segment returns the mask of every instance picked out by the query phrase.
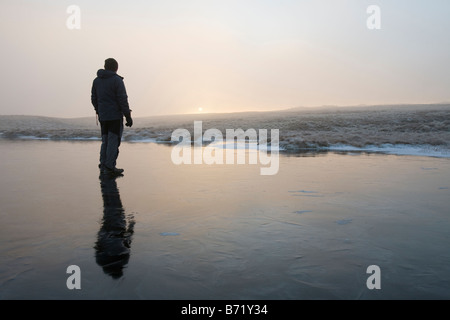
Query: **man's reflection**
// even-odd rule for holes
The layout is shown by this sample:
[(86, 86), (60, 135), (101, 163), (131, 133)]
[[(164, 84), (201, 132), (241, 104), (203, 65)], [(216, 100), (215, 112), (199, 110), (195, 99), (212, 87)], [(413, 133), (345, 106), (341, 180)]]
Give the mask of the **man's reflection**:
[(129, 261), (131, 238), (133, 233), (134, 221), (131, 217), (126, 217), (122, 204), (116, 182), (117, 176), (113, 176), (106, 174), (101, 174), (100, 179), (101, 189), (104, 206), (102, 223), (98, 234), (98, 238), (95, 245), (96, 255), (96, 263), (102, 267), (104, 272), (116, 279), (120, 278), (123, 274), (123, 269)]

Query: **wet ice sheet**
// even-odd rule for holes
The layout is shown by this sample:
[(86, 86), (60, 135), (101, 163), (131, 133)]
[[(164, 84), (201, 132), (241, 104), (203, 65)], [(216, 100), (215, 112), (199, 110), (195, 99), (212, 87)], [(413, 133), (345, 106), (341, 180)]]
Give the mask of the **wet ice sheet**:
[[(330, 298), (347, 299), (450, 298), (449, 212), (450, 163), (447, 159), (369, 154), (347, 155), (329, 153), (312, 156), (281, 156), (279, 173), (273, 176), (260, 176), (259, 165), (173, 165), (170, 160), (170, 147), (152, 144), (122, 144), (119, 165), (125, 168), (125, 176), (115, 181), (125, 220), (133, 222), (133, 233), (122, 236), (129, 244), (129, 258), (124, 263), (121, 276), (115, 279), (97, 262), (95, 246), (104, 227), (105, 204), (96, 162), (99, 144), (95, 142), (76, 143), (43, 141), (17, 142), (0, 143), (2, 181), (0, 197), (0, 298), (65, 299), (180, 299), (315, 299)], [(66, 288), (66, 268), (73, 264), (80, 266), (82, 273), (82, 290), (72, 291)], [(366, 268), (374, 264), (381, 267), (382, 290), (368, 291)]]

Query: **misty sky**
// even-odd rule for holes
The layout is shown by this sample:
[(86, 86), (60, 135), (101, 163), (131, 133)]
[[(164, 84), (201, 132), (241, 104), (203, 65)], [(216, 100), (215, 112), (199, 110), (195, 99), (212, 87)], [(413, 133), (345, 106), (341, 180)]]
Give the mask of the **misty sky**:
[[(95, 116), (89, 97), (92, 81), (107, 57), (116, 58), (128, 92), (130, 104), (134, 117), (167, 114), (207, 112), (226, 112), (283, 109), (300, 106), (377, 104), (394, 103), (433, 103), (450, 101), (450, 0), (252, 0), (152, 0), (104, 1), (61, 0), (47, 1), (0, 0), (1, 79), (0, 92), (0, 114), (21, 114), (66, 117)], [(381, 29), (370, 30), (365, 23), (370, 15), (365, 10), (374, 3), (381, 9)], [(71, 15), (65, 11), (71, 4), (80, 7), (80, 29), (69, 29), (66, 24)]]

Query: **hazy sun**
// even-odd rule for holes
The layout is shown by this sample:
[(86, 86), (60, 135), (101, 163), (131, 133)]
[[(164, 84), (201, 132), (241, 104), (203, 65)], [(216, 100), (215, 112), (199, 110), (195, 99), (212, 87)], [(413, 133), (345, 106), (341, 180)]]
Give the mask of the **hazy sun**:
[(202, 106), (201, 108), (200, 106), (198, 109), (199, 112), (202, 112), (203, 110)]

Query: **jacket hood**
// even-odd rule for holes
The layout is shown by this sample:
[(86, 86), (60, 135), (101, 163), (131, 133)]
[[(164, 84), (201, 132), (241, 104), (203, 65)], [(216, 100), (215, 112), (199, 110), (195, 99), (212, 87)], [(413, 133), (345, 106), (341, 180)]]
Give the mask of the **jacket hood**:
[[(99, 69), (97, 72), (97, 76), (100, 78), (108, 78), (112, 77), (116, 75), (118, 76), (116, 72), (108, 70), (103, 69)], [(119, 76), (120, 77), (123, 79), (123, 77)]]

